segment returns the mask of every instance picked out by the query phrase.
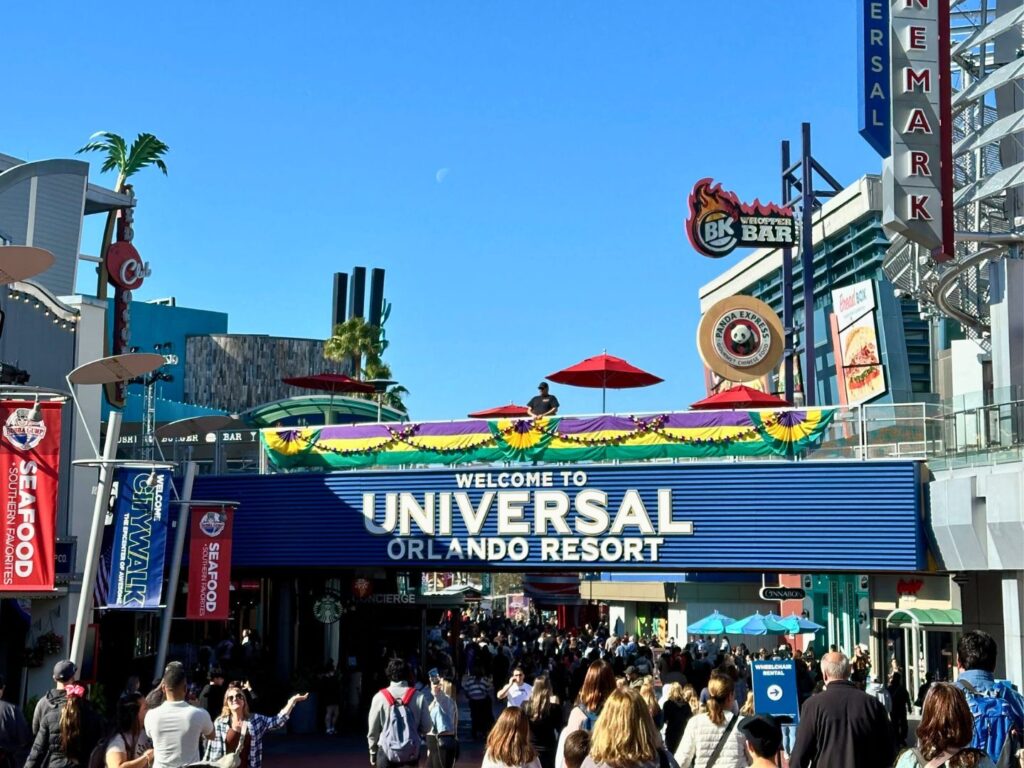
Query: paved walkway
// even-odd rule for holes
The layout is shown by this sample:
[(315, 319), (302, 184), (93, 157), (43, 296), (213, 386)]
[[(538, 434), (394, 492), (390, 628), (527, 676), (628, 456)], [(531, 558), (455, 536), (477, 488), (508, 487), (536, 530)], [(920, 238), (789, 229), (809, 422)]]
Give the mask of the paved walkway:
[[(369, 762), (365, 739), (354, 736), (327, 736), (318, 734), (305, 736), (283, 735), (268, 735), (264, 743), (264, 765), (268, 768), (368, 768)], [(483, 757), (481, 744), (463, 743), (459, 766), (479, 766)]]

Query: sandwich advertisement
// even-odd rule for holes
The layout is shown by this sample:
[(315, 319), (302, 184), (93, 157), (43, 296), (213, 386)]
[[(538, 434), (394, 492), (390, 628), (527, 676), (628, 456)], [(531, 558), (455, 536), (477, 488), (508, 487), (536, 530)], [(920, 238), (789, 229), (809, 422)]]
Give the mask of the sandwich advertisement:
[(883, 365), (880, 354), (874, 312), (876, 306), (873, 281), (868, 280), (832, 291), (833, 319), (838, 345), (836, 352), (837, 374), (840, 390), (845, 395), (844, 402), (850, 406), (867, 402), (887, 392)]

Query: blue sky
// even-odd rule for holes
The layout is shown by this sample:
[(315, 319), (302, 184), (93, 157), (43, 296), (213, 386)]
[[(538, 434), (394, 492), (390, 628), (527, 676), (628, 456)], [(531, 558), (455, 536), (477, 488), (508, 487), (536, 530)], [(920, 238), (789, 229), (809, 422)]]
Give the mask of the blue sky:
[[(778, 197), (779, 140), (798, 140), (801, 120), (813, 123), (815, 156), (844, 184), (881, 167), (878, 159), (857, 133), (855, 0), (760, 2), (325, 2), (135, 3), (118, 23), (116, 5), (100, 9), (70, 2), (16, 3), (5, 9), (4, 100), (0, 152), (31, 159), (70, 155), (96, 130), (155, 133), (171, 146), (168, 177), (150, 170), (137, 177), (136, 244), (154, 270), (138, 297), (176, 296), (180, 305), (227, 311), (232, 331), (323, 338), (329, 331), (332, 273), (360, 265), (387, 269), (387, 296), (394, 304), (387, 360), (412, 394), (408, 402), (414, 418), (454, 418), (478, 408), (528, 399), (544, 375), (606, 349), (667, 379), (655, 388), (609, 392), (609, 411), (679, 410), (704, 393), (696, 347), (697, 287), (745, 254), (712, 261), (694, 254), (684, 234), (685, 198), (696, 179), (712, 175), (745, 199)], [(600, 410), (600, 391), (553, 386), (567, 413)], [(82, 250), (95, 253), (100, 232), (90, 227)]]

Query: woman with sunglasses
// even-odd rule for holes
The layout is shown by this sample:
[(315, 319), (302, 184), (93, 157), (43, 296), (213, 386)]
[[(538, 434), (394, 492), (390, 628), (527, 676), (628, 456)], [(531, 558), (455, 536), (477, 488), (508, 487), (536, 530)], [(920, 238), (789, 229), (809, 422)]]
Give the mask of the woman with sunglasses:
[(214, 722), (215, 735), (207, 744), (204, 759), (207, 763), (215, 762), (227, 754), (238, 752), (240, 756), (240, 768), (262, 768), (262, 743), (265, 733), (272, 729), (282, 727), (287, 721), (296, 704), (308, 699), (308, 693), (293, 695), (277, 715), (272, 717), (250, 712), (245, 686), (234, 681), (226, 688), (222, 713)]

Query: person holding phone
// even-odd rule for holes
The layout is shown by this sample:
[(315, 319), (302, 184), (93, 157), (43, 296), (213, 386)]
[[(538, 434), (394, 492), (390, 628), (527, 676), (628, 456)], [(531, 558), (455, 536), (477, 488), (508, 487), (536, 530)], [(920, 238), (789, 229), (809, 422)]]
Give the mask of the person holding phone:
[(443, 680), (435, 668), (429, 671), (432, 699), (429, 708), (431, 729), (427, 736), (429, 768), (453, 768), (459, 754), (459, 744), (457, 739), (458, 717), (458, 708), (455, 698), (454, 686), (451, 681)]
[(532, 686), (525, 682), (525, 673), (522, 667), (517, 666), (513, 670), (509, 681), (497, 694), (498, 699), (507, 700), (507, 707), (521, 707), (524, 703), (530, 699), (532, 692)]

